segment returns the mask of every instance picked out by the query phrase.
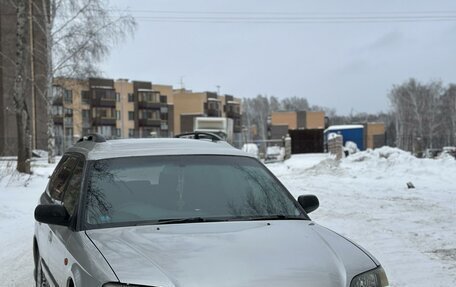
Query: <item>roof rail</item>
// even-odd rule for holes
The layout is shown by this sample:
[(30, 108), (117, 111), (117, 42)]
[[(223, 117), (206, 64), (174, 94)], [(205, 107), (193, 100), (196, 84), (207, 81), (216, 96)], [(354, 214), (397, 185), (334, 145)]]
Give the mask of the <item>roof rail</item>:
[(188, 133), (185, 133), (176, 135), (175, 138), (183, 138), (198, 139), (196, 140), (203, 139), (208, 139), (212, 141), (213, 142), (224, 141), (224, 139), (217, 135), (213, 133), (205, 132), (192, 132)]
[(81, 137), (77, 142), (77, 143), (86, 141), (90, 141), (96, 143), (106, 142), (106, 140), (104, 136), (100, 134), (94, 133), (95, 134), (90, 134), (86, 136)]

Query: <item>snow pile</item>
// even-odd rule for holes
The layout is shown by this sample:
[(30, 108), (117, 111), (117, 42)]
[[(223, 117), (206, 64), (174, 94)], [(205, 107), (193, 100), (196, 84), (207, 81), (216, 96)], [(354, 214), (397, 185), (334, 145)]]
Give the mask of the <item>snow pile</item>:
[[(343, 159), (339, 163), (327, 154), (295, 155), (288, 161), (267, 166), (279, 178), (295, 197), (304, 194), (316, 194), (320, 200), (320, 208), (311, 214), (312, 219), (318, 223), (328, 227), (360, 244), (378, 258), (386, 270), (391, 286), (430, 286), (437, 287), (456, 286), (456, 223), (456, 188), (454, 182), (456, 171), (456, 159), (447, 157), (438, 159), (417, 159), (409, 153), (395, 148), (384, 147), (379, 149), (360, 152)], [(407, 189), (407, 182), (412, 182), (416, 189)]]
[(32, 162), (33, 175), (20, 174), (15, 170), (16, 162), (5, 158), (0, 158), (0, 246), (2, 246), (0, 254), (0, 275), (1, 281), (0, 286), (34, 286), (33, 275), (33, 260), (32, 247), (34, 227), (34, 210), (39, 198), (47, 183), (48, 177), (52, 172), (55, 166), (47, 164), (46, 159), (40, 159)]
[(372, 150), (373, 149), (369, 149), (365, 151), (354, 154), (347, 158), (348, 161), (360, 162), (365, 161), (382, 161), (402, 163), (408, 161), (419, 160), (408, 152), (396, 148), (386, 147), (387, 146), (380, 148)]
[(344, 151), (348, 152), (349, 155), (355, 154), (355, 153), (359, 152), (359, 149), (356, 143), (351, 141), (347, 141), (345, 144)]

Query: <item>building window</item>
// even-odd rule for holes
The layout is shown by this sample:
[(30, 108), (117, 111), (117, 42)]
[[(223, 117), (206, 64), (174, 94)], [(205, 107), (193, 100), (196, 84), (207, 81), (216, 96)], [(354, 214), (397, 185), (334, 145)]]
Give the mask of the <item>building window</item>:
[(119, 102), (120, 102), (120, 93), (116, 93), (116, 101)]
[(73, 113), (73, 111), (74, 110), (70, 109), (65, 108), (64, 111), (65, 118), (66, 117), (72, 117)]
[(139, 110), (138, 113), (139, 119), (151, 119), (155, 120), (160, 118), (160, 114), (158, 110)]
[(86, 109), (82, 110), (82, 118), (83, 122), (89, 121), (90, 114), (90, 110), (84, 110)]
[(135, 130), (133, 129), (129, 129), (128, 132), (128, 137), (132, 138), (133, 137), (135, 136)]
[(160, 95), (159, 93), (149, 92), (138, 92), (138, 101), (143, 102), (155, 103), (159, 103), (160, 101)]
[(95, 94), (96, 98), (107, 101), (116, 101), (116, 94), (114, 90), (108, 89), (95, 89)]
[(121, 120), (121, 112), (120, 111), (116, 111), (116, 118), (117, 120)]
[(97, 107), (99, 108), (93, 108), (92, 111), (92, 116), (95, 118), (103, 118), (116, 119), (116, 110), (113, 108), (101, 108)]
[(97, 132), (102, 135), (108, 138), (111, 138), (114, 134), (116, 129), (110, 126), (97, 126)]
[(134, 95), (132, 93), (128, 93), (128, 102), (134, 102)]
[(107, 110), (105, 109), (98, 109), (98, 116), (102, 118), (106, 118), (107, 116)]
[(64, 102), (68, 104), (71, 104), (72, 102), (72, 91), (70, 90), (64, 90), (63, 95), (64, 93)]
[(62, 116), (63, 114), (63, 108), (64, 107), (60, 106), (53, 105), (52, 108), (52, 114), (56, 116)]
[(168, 107), (167, 106), (164, 106), (160, 107), (160, 111), (163, 115), (163, 113), (168, 113)]
[(117, 128), (115, 129), (116, 137), (121, 137), (121, 129), (120, 128)]
[(73, 124), (73, 122), (72, 117), (65, 117), (64, 120), (64, 125), (67, 126), (72, 126)]
[(128, 114), (128, 120), (134, 120), (134, 112), (133, 111), (129, 111)]
[(89, 91), (81, 91), (81, 100), (82, 104), (90, 104), (90, 96)]

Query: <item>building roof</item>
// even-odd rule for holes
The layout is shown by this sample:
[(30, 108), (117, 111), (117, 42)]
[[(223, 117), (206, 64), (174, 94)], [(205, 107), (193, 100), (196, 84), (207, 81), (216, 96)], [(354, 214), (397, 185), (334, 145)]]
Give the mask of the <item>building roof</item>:
[(158, 139), (132, 139), (110, 140), (105, 142), (97, 143), (90, 141), (77, 142), (75, 145), (68, 149), (68, 152), (76, 152), (84, 154), (88, 160), (95, 160), (111, 158), (139, 156), (152, 156), (175, 155), (223, 155), (242, 156), (253, 157), (244, 152), (233, 147), (227, 143), (222, 141), (218, 142), (212, 142), (204, 140), (169, 138), (160, 138)]
[(328, 127), (324, 132), (326, 133), (328, 131), (347, 130), (345, 129), (355, 129), (364, 128), (363, 125), (335, 125)]

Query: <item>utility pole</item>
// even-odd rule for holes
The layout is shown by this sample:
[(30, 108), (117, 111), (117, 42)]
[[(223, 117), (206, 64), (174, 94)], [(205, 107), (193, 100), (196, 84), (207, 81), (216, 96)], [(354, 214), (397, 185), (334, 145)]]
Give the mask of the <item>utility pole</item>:
[(183, 82), (184, 76), (181, 76), (180, 79), (180, 86), (181, 90), (184, 90), (185, 89), (184, 80)]

